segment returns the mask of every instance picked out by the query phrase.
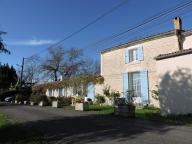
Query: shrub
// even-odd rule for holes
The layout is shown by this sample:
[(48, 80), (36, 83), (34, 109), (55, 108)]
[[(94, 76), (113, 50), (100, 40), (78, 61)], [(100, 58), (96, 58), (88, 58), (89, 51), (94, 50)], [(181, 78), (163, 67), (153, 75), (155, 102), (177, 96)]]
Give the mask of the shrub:
[(97, 94), (96, 97), (96, 102), (97, 104), (101, 104), (105, 103), (105, 97), (101, 95)]
[(84, 97), (82, 96), (78, 96), (75, 100), (76, 103), (83, 103), (84, 101)]
[(63, 106), (70, 106), (72, 102), (72, 101), (71, 97), (58, 97), (58, 100), (62, 107)]
[(15, 98), (16, 101), (21, 102), (22, 100), (22, 95), (21, 94), (17, 94)]
[(57, 100), (57, 98), (53, 96), (49, 96), (51, 97), (48, 97), (48, 102), (51, 106), (52, 104), (52, 102)]
[(48, 103), (48, 99), (46, 95), (39, 95), (39, 102), (42, 101)]
[(30, 101), (35, 102), (33, 103), (38, 104), (41, 100), (41, 99), (40, 95), (36, 93), (32, 93), (30, 99)]

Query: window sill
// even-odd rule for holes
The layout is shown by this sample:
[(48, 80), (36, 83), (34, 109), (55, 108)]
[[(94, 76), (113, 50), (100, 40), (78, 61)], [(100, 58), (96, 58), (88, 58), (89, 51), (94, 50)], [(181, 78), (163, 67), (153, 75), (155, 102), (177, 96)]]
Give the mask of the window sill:
[(133, 61), (126, 64), (127, 65), (131, 65), (140, 64), (142, 62), (138, 60), (137, 61)]

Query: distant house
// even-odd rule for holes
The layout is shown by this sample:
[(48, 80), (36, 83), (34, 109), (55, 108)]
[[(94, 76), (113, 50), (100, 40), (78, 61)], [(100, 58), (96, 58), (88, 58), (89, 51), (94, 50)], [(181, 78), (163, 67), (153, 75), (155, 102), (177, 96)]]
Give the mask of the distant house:
[(36, 92), (41, 92), (45, 93), (48, 97), (62, 97), (81, 96), (86, 96), (86, 97), (91, 99), (94, 100), (95, 92), (95, 85), (103, 82), (103, 77), (102, 77), (98, 75), (88, 75), (84, 76), (80, 76), (72, 78), (66, 79), (62, 79), (59, 81), (55, 81), (37, 85), (33, 86), (33, 91)]
[[(106, 84), (113, 90), (121, 92), (121, 97), (127, 97), (127, 95), (131, 93), (135, 97), (133, 102), (144, 105), (151, 105), (159, 107), (159, 101), (154, 98), (152, 91), (157, 89), (158, 81), (156, 62), (155, 58), (161, 54), (165, 54), (174, 52), (183, 49), (187, 49), (191, 47), (192, 39), (192, 31), (184, 31), (182, 28), (181, 18), (175, 16), (174, 21), (174, 30), (143, 38), (136, 40), (117, 46), (107, 49), (101, 52), (101, 76), (103, 76), (105, 80), (103, 85), (95, 86), (95, 93), (102, 94), (102, 90)], [(163, 67), (159, 67), (159, 69), (163, 69)]]

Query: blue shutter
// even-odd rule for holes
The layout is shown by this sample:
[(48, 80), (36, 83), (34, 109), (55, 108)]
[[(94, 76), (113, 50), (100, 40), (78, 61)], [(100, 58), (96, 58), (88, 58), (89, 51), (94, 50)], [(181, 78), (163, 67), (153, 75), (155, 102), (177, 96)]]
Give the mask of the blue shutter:
[(95, 92), (94, 88), (94, 84), (93, 83), (89, 83), (87, 89), (87, 97), (92, 99), (93, 101), (94, 99), (94, 92)]
[(141, 46), (142, 47), (138, 47), (137, 50), (138, 60), (141, 60), (139, 61), (144, 60), (144, 56), (143, 47)]
[(123, 95), (127, 100), (127, 96), (128, 92), (127, 94), (128, 90), (128, 73), (123, 73)]
[(129, 50), (127, 48), (125, 51), (124, 57), (125, 55), (125, 64), (129, 63)]
[(148, 81), (148, 72), (146, 71), (142, 71), (140, 72), (141, 86), (141, 96), (143, 104), (145, 105), (149, 103), (149, 96)]
[(65, 96), (65, 88), (62, 88), (62, 96)]

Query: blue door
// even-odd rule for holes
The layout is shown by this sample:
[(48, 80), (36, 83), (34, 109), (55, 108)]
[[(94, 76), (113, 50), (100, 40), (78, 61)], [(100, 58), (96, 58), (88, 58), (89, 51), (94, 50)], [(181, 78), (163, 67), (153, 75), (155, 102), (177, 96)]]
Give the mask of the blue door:
[(87, 93), (87, 97), (92, 99), (93, 101), (94, 99), (94, 91), (95, 93), (94, 85), (95, 84), (91, 83), (89, 85), (88, 83)]

